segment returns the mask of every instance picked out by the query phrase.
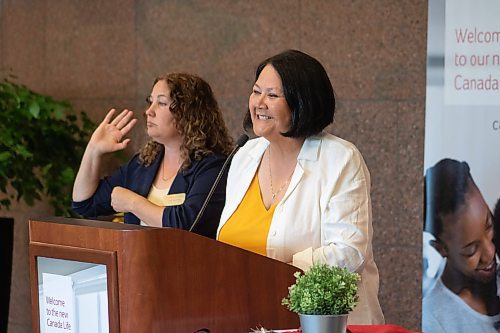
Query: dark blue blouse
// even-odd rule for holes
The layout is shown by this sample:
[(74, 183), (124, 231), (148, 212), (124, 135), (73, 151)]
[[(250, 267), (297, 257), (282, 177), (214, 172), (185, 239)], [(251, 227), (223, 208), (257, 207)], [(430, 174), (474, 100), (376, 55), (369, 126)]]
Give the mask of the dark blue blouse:
[[(162, 221), (163, 227), (170, 227), (188, 230), (194, 221), (216, 178), (225, 160), (225, 156), (212, 154), (198, 161), (193, 161), (187, 169), (179, 172), (174, 179), (168, 194), (186, 193), (184, 204), (164, 207)], [(134, 156), (128, 163), (122, 166), (111, 175), (101, 180), (93, 196), (86, 200), (72, 203), (72, 209), (77, 213), (86, 217), (93, 217), (109, 215), (116, 213), (111, 204), (111, 192), (115, 186), (120, 186), (128, 189), (142, 196), (147, 197), (163, 157), (163, 149), (151, 165), (145, 166), (139, 162), (138, 154)], [(215, 238), (217, 228), (224, 205), (227, 174), (226, 170), (201, 219), (192, 231), (211, 238)], [(124, 223), (135, 224), (140, 224), (140, 220), (133, 213), (124, 213)]]

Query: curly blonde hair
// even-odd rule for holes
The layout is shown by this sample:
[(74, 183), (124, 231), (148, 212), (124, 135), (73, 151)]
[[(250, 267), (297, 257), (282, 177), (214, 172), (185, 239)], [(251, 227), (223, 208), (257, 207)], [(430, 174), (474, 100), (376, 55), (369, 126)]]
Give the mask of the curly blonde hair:
[[(170, 106), (170, 110), (175, 121), (175, 126), (183, 138), (183, 142), (181, 146), (181, 156), (184, 162), (180, 169), (184, 170), (191, 165), (192, 161), (197, 161), (210, 154), (219, 154), (228, 155), (234, 144), (233, 140), (229, 135), (216, 99), (209, 84), (198, 76), (184, 73), (171, 73), (155, 79), (153, 86), (159, 81), (165, 81), (170, 89), (172, 102)], [(153, 162), (162, 148), (161, 144), (150, 139), (139, 153), (140, 161), (147, 166)]]

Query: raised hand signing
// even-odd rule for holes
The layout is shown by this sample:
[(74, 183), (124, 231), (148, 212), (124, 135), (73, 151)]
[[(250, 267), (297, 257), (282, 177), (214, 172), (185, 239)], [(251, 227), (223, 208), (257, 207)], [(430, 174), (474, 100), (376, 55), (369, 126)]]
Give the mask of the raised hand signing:
[(92, 135), (89, 144), (100, 154), (104, 154), (124, 149), (131, 140), (128, 138), (124, 139), (125, 136), (137, 122), (137, 119), (133, 118), (133, 112), (129, 110), (125, 109), (113, 119), (116, 109), (111, 109), (97, 128)]

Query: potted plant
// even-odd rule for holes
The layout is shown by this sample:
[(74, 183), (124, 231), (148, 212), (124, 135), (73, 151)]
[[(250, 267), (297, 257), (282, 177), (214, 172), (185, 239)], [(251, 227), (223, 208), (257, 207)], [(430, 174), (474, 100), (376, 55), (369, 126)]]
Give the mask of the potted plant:
[(320, 333), (324, 332), (333, 333), (346, 333), (348, 313), (354, 308), (358, 301), (357, 290), (357, 283), (360, 278), (358, 273), (348, 271), (347, 269), (323, 264), (314, 264), (307, 273), (295, 272), (296, 282), (289, 289), (289, 293), (287, 297), (283, 299), (282, 304), (288, 307), (288, 309), (299, 314), (302, 330), (303, 333)]
[(6, 214), (13, 202), (22, 200), (31, 207), (37, 200), (48, 199), (55, 211), (56, 215), (70, 216), (70, 196), (73, 180), (88, 138), (94, 125), (84, 113), (76, 114), (69, 103), (64, 101), (57, 101), (50, 97), (33, 92), (24, 86), (5, 80), (0, 80), (0, 253), (0, 270), (2, 274), (0, 281), (0, 331), (7, 331), (12, 265), (12, 257), (14, 246), (14, 219)]
[(49, 96), (38, 94), (21, 85), (13, 83), (4, 79), (0, 84), (0, 208), (10, 209), (12, 200), (18, 201), (22, 200), (31, 206), (38, 200), (45, 198), (49, 200), (57, 215), (70, 215), (70, 194), (76, 171), (78, 167), (89, 136), (94, 125), (84, 112), (80, 112), (80, 117), (75, 113), (68, 102), (55, 100)]

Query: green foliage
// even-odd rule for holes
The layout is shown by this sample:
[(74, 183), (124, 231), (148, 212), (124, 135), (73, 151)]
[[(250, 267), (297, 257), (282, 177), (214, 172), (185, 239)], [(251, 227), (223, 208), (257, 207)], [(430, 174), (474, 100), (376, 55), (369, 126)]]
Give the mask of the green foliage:
[(38, 200), (47, 197), (54, 208), (57, 215), (70, 215), (70, 193), (77, 169), (86, 146), (87, 140), (94, 126), (91, 120), (82, 112), (77, 116), (68, 102), (64, 101), (57, 101), (50, 97), (38, 94), (21, 85), (4, 80), (0, 84), (0, 208), (10, 208), (12, 200), (22, 200), (31, 206)]
[(316, 315), (335, 315), (348, 314), (354, 307), (358, 301), (357, 290), (357, 283), (360, 278), (359, 273), (351, 272), (344, 268), (315, 264), (304, 275), (300, 272), (295, 272), (296, 283), (290, 287), (288, 297), (282, 300), (282, 304), (288, 307), (288, 309), (299, 314)]

